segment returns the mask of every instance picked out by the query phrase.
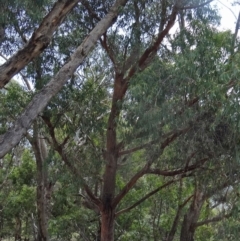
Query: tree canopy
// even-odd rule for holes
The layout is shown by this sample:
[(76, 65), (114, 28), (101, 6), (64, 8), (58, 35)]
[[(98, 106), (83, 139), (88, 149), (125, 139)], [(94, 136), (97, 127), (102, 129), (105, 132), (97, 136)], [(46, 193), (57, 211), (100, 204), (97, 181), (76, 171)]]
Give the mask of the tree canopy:
[(2, 214), (0, 218), (0, 239), (45, 241), (52, 240), (99, 240), (103, 241), (124, 240), (161, 240), (165, 241), (238, 240), (237, 230), (239, 203), (239, 133), (239, 66), (240, 62), (238, 33), (240, 16), (237, 21), (235, 33), (219, 30), (220, 17), (213, 0), (175, 0), (118, 0), (114, 1), (102, 0), (60, 0), (56, 1), (42, 0), (14, 0), (0, 3), (0, 55), (5, 61), (0, 67), (0, 173), (0, 209)]

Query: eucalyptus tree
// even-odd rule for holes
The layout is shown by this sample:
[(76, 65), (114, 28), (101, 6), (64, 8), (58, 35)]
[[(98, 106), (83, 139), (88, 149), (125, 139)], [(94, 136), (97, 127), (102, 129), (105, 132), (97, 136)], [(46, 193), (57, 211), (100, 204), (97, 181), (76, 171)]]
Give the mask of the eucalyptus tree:
[[(233, 131), (234, 126), (228, 125), (221, 118), (226, 118), (227, 106), (232, 103), (226, 96), (229, 87), (229, 79), (222, 70), (230, 67), (224, 63), (230, 52), (231, 38), (228, 32), (218, 34), (216, 29), (210, 27), (207, 23), (209, 19), (215, 17), (215, 13), (210, 11), (212, 15), (208, 18), (204, 18), (201, 12), (195, 12), (201, 16), (189, 24), (189, 29), (185, 29), (174, 39), (170, 40), (172, 49), (168, 49), (166, 44), (145, 70), (139, 69), (124, 88), (128, 88), (128, 93), (121, 99), (112, 99), (112, 107), (109, 106), (113, 88), (121, 88), (121, 84), (112, 83), (110, 78), (126, 78), (122, 75), (112, 76), (108, 66), (102, 65), (103, 53), (99, 50), (97, 56), (93, 54), (88, 64), (97, 63), (99, 74), (93, 72), (93, 80), (99, 79), (102, 86), (107, 86), (104, 99), (100, 98), (100, 102), (106, 109), (100, 109), (94, 100), (97, 94), (87, 97), (88, 102), (82, 107), (78, 104), (77, 109), (85, 112), (85, 117), (79, 117), (79, 113), (62, 115), (66, 126), (67, 122), (70, 129), (74, 126), (74, 121), (81, 119), (75, 127), (78, 131), (74, 139), (79, 141), (79, 148), (75, 147), (69, 152), (69, 143), (65, 142), (69, 135), (58, 141), (54, 132), (56, 126), (51, 119), (55, 117), (49, 113), (45, 121), (52, 134), (51, 135), (55, 148), (75, 175), (82, 178), (83, 194), (85, 198), (84, 205), (93, 210), (98, 214), (105, 215), (108, 222), (113, 226), (113, 219), (130, 210), (161, 189), (160, 187), (129, 207), (122, 207), (121, 203), (129, 192), (134, 189), (139, 178), (147, 174), (169, 176), (182, 175), (182, 178), (189, 175), (193, 175), (192, 171), (201, 167), (202, 177), (208, 173), (202, 171), (216, 165), (220, 157), (224, 164), (234, 159), (235, 147), (229, 145), (235, 138)], [(100, 43), (106, 51), (113, 63), (113, 69), (121, 68), (124, 61), (123, 51), (116, 52), (119, 42), (124, 40), (125, 36), (118, 36), (114, 27), (108, 41), (117, 41), (107, 45), (107, 36), (102, 37)], [(113, 144), (110, 133), (114, 134), (117, 142), (116, 147), (109, 153), (108, 146)], [(102, 205), (106, 202), (109, 195), (113, 197), (106, 211)], [(97, 108), (93, 116), (87, 122), (88, 110)], [(101, 222), (101, 232), (108, 230), (102, 217)], [(185, 20), (186, 22), (194, 16), (194, 12), (189, 12)], [(199, 216), (199, 212), (190, 223), (194, 225)], [(205, 189), (212, 179), (202, 183)], [(110, 118), (106, 120), (107, 109), (110, 109)], [(107, 129), (107, 137), (102, 134), (102, 129)], [(100, 190), (93, 194), (90, 189), (95, 190), (100, 186)], [(174, 154), (162, 154), (163, 150)], [(134, 163), (134, 155), (140, 156)], [(105, 173), (102, 180), (100, 177), (105, 168)], [(112, 163), (107, 159), (116, 158)], [(115, 113), (115, 118), (111, 117), (111, 113)], [(60, 143), (66, 144), (66, 150)], [(90, 157), (92, 151), (97, 154)], [(95, 82), (96, 89), (101, 89)], [(104, 144), (108, 139), (107, 149)], [(219, 169), (226, 171), (226, 166)], [(120, 90), (115, 90), (117, 96)], [(126, 71), (127, 76), (132, 72)], [(85, 72), (92, 71), (85, 68)], [(73, 102), (70, 106), (77, 106)], [(121, 179), (121, 186), (117, 185)], [(116, 191), (120, 193), (114, 197)], [(141, 49), (140, 44), (135, 45)], [(116, 47), (109, 50), (112, 45)], [(204, 201), (209, 197), (205, 195)], [(108, 211), (112, 216), (107, 216)], [(97, 58), (101, 54), (101, 59)], [(70, 160), (75, 160), (73, 164)], [(107, 165), (104, 169), (105, 161)], [(80, 171), (84, 168), (85, 172)]]
[[(0, 67), (0, 86), (3, 87), (16, 74), (20, 72), (29, 89), (29, 103), (14, 121), (6, 122), (10, 127), (0, 138), (0, 158), (8, 152), (26, 135), (31, 143), (33, 136), (41, 136), (48, 144), (48, 149), (55, 152), (79, 181), (81, 188), (79, 195), (84, 198), (82, 204), (100, 216), (100, 225), (96, 238), (103, 240), (114, 240), (114, 231), (116, 219), (122, 214), (132, 209), (165, 186), (193, 175), (204, 175), (204, 170), (218, 167), (218, 160), (222, 159), (223, 167), (228, 160), (234, 162), (233, 154), (237, 149), (229, 143), (234, 143), (237, 137), (233, 131), (237, 118), (236, 105), (238, 92), (235, 83), (238, 78), (238, 73), (233, 66), (238, 64), (238, 56), (230, 53), (228, 43), (228, 32), (221, 36), (212, 26), (218, 19), (215, 11), (208, 4), (212, 1), (135, 1), (119, 0), (114, 3), (110, 1), (58, 1), (50, 8), (51, 1), (42, 1), (33, 11), (26, 7), (32, 2), (25, 0), (23, 5), (11, 1), (6, 8), (10, 12), (1, 21), (5, 34), (1, 42), (3, 53), (9, 56), (14, 51), (19, 50)], [(122, 205), (130, 192), (136, 190), (139, 179), (147, 174), (165, 177), (166, 183), (149, 193), (128, 207)], [(172, 37), (168, 34), (178, 17), (181, 32)], [(41, 124), (38, 130), (31, 126), (33, 122)], [(22, 40), (11, 42), (14, 35), (18, 36)], [(89, 53), (97, 43), (97, 46), (90, 56)], [(48, 157), (42, 155), (41, 163)], [(42, 240), (49, 240), (44, 234)], [(40, 197), (46, 195), (41, 190)], [(234, 59), (228, 62), (229, 55)], [(199, 218), (196, 214), (193, 223)], [(88, 60), (83, 64), (88, 55)]]

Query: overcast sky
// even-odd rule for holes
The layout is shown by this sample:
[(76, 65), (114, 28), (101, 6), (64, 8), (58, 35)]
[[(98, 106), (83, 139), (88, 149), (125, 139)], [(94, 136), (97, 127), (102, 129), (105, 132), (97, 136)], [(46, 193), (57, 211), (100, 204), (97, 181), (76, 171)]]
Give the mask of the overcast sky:
[(240, 8), (240, 6), (239, 5), (233, 6), (232, 7), (231, 2), (233, 2), (233, 0), (216, 0), (212, 3), (215, 4), (217, 3), (219, 10), (220, 8), (220, 13), (222, 17), (221, 22), (221, 29), (231, 29), (234, 33), (235, 29), (235, 26)]

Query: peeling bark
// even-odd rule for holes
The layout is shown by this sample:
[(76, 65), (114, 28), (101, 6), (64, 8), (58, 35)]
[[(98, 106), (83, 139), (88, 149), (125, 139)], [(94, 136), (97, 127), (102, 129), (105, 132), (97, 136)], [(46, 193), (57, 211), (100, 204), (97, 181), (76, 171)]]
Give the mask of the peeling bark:
[(7, 153), (15, 146), (18, 144), (21, 139), (26, 133), (30, 127), (33, 121), (43, 110), (54, 96), (60, 91), (63, 86), (71, 77), (75, 71), (84, 61), (103, 33), (105, 33), (112, 24), (115, 17), (117, 17), (120, 6), (124, 6), (128, 0), (118, 0), (113, 6), (108, 13), (96, 26), (89, 34), (82, 43), (71, 56), (70, 61), (65, 64), (59, 71), (42, 90), (35, 95), (32, 100), (25, 109), (15, 122), (13, 126), (3, 135), (0, 136), (0, 159)]
[(21, 70), (36, 57), (40, 55), (44, 51), (51, 41), (54, 33), (65, 17), (75, 6), (80, 0), (60, 0), (56, 2), (52, 9), (46, 16), (41, 23), (39, 27), (32, 35), (29, 41), (23, 49), (19, 50), (16, 54), (9, 58), (7, 62), (0, 66), (0, 88), (3, 88), (11, 79), (15, 75)]

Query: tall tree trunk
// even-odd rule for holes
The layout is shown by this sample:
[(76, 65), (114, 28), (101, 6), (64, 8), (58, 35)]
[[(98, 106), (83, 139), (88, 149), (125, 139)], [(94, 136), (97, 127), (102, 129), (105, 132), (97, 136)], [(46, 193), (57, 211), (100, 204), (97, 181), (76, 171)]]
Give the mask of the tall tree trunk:
[(21, 241), (21, 234), (22, 228), (22, 224), (21, 220), (19, 216), (18, 215), (15, 219), (16, 223), (15, 224), (15, 241)]
[(101, 212), (101, 241), (113, 241), (114, 239), (114, 225), (115, 213), (115, 209), (112, 204), (115, 192), (116, 175), (117, 165), (117, 157), (112, 154), (109, 154), (107, 158), (108, 163), (105, 168), (104, 183), (102, 196), (102, 200), (103, 206)]
[(115, 210), (110, 207), (109, 208), (108, 210), (104, 210), (101, 214), (101, 241), (114, 241), (114, 224), (115, 214)]
[(48, 229), (48, 215), (49, 217), (48, 209), (49, 201), (51, 197), (52, 185), (52, 184), (48, 182), (47, 170), (46, 159), (48, 155), (47, 149), (44, 141), (43, 137), (38, 134), (38, 131), (36, 125), (34, 127), (34, 133), (31, 142), (35, 156), (36, 160), (37, 172), (37, 207), (38, 225), (37, 241), (47, 241), (49, 240)]
[(106, 153), (105, 151), (104, 156), (106, 163), (103, 179), (102, 201), (101, 216), (101, 241), (114, 241), (114, 227), (115, 211), (115, 207), (113, 206), (113, 202), (115, 194), (116, 181), (117, 165), (119, 150), (122, 145), (117, 143), (117, 119), (119, 115), (121, 108), (118, 101), (121, 101), (125, 94), (126, 90), (122, 85), (123, 81), (123, 75), (116, 74), (114, 84), (114, 90), (112, 102), (111, 112), (109, 116), (108, 122), (106, 148)]
[(195, 192), (195, 195), (193, 200), (188, 211), (184, 216), (184, 219), (182, 225), (180, 237), (180, 241), (194, 241), (194, 235), (196, 230), (196, 226), (195, 225), (199, 217), (202, 206), (204, 202), (204, 196), (203, 192), (197, 189)]
[[(4, 224), (3, 212), (0, 216), (0, 239), (1, 241), (3, 237), (2, 236)], [(3, 210), (3, 206), (4, 205), (0, 204), (0, 210)]]

